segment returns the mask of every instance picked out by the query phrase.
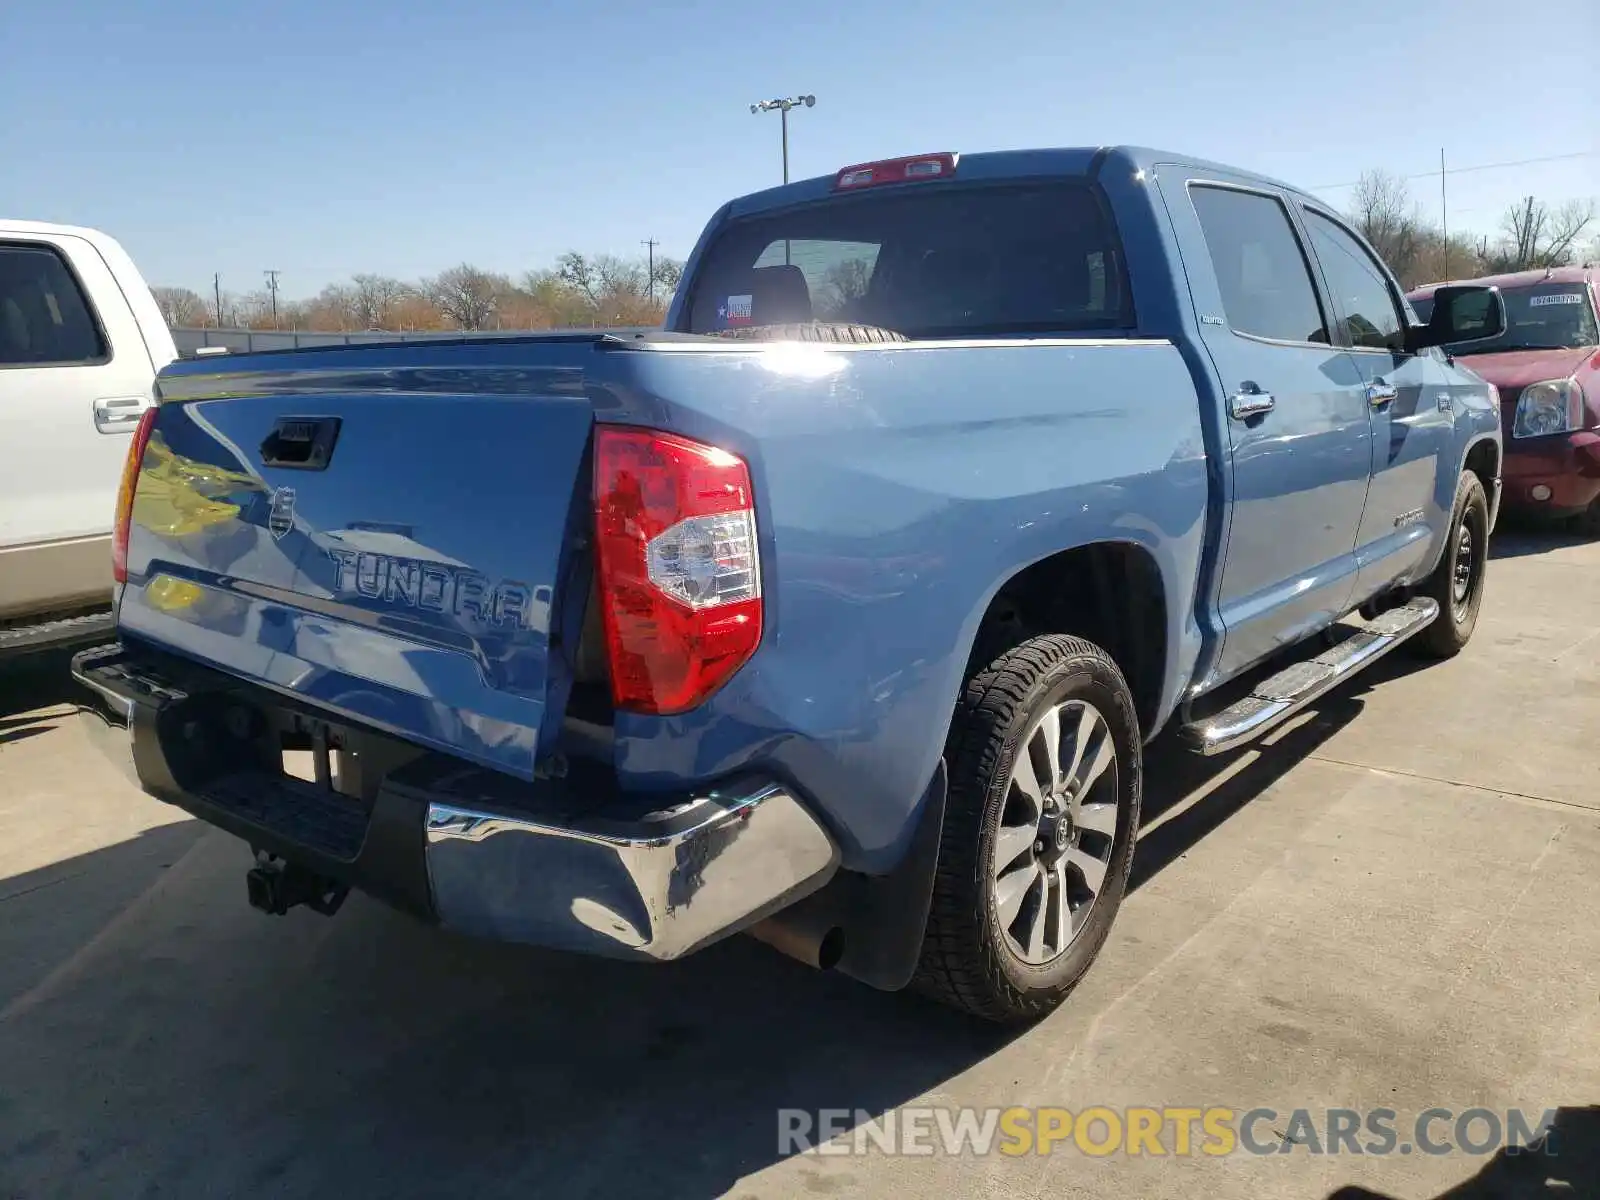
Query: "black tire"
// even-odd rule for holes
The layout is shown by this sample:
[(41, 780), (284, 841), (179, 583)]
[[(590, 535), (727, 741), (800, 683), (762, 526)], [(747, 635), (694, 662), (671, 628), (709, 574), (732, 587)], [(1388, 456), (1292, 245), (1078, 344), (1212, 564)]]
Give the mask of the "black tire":
[[(1440, 659), (1453, 657), (1465, 647), (1474, 631), (1481, 607), (1488, 563), (1488, 505), (1482, 482), (1472, 472), (1464, 472), (1458, 482), (1446, 546), (1435, 571), (1418, 590), (1418, 594), (1434, 599), (1439, 606), (1439, 615), (1428, 628), (1410, 640), (1413, 648), (1425, 656)], [(1465, 577), (1465, 593), (1461, 589), (1460, 571)], [(1463, 554), (1468, 558), (1463, 569)]]
[[(973, 672), (960, 697), (946, 748), (949, 791), (929, 920), (913, 987), (942, 1003), (993, 1022), (1012, 1023), (1041, 1018), (1061, 1003), (1088, 970), (1107, 937), (1126, 888), (1134, 848), (1142, 786), (1142, 741), (1133, 697), (1115, 662), (1099, 647), (1071, 636), (1049, 635), (1032, 638)], [(1017, 952), (997, 910), (998, 876), (992, 867), (1003, 819), (1019, 797), (1011, 785), (1013, 765), (1035, 742), (1022, 740), (1052, 708), (1093, 705), (1115, 752), (1115, 759), (1094, 785), (1079, 796), (1115, 797), (1115, 832), (1080, 844), (1110, 848), (1103, 881), (1082, 924), (1050, 961), (1032, 966)], [(1041, 839), (1018, 860), (1044, 862)], [(1046, 880), (1038, 903), (1050, 904), (1050, 880)]]
[(792, 341), (837, 344), (871, 344), (904, 343), (910, 339), (894, 331), (869, 325), (817, 322), (747, 326), (718, 331), (717, 336), (737, 340), (766, 341)]
[(1573, 525), (1576, 532), (1583, 536), (1591, 538), (1600, 538), (1600, 498), (1596, 498), (1584, 511), (1573, 518)]

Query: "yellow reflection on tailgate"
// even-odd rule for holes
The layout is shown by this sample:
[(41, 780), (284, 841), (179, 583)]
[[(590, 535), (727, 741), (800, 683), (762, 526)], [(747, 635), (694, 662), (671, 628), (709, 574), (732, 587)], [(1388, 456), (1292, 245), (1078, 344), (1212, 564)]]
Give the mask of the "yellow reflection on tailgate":
[(163, 574), (152, 579), (146, 589), (146, 601), (153, 607), (162, 612), (173, 612), (191, 607), (205, 595), (204, 589), (194, 583)]
[(241, 505), (235, 501), (241, 491), (252, 493), (264, 491), (263, 485), (252, 476), (174, 454), (158, 431), (148, 445), (135, 496), (134, 519), (139, 525), (155, 533), (171, 537), (183, 537), (238, 518)]

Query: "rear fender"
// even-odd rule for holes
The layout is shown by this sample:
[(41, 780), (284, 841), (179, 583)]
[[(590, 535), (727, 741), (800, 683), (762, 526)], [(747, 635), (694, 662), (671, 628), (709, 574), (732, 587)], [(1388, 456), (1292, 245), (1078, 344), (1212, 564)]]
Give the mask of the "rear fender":
[(912, 837), (918, 805), (939, 758), (982, 617), (999, 588), (1023, 569), (1065, 549), (1101, 542), (1138, 544), (1157, 563), (1170, 627), (1155, 725), (1171, 711), (1201, 642), (1191, 613), (1204, 540), (1209, 480), (1198, 405), (1187, 365), (1171, 343), (1147, 341), (1047, 341), (827, 349), (790, 346), (647, 349), (615, 353), (624, 407), (610, 418), (657, 423), (746, 457), (755, 483), (768, 632), (757, 655), (700, 709), (668, 717), (617, 714), (616, 763), (623, 787), (662, 790), (757, 766), (808, 796), (840, 844), (846, 869), (879, 875), (900, 861)]

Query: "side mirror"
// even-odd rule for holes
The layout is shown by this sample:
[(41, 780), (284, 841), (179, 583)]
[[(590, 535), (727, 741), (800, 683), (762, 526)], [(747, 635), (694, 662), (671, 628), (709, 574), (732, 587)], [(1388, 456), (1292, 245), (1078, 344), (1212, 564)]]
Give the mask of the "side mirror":
[(1432, 295), (1432, 309), (1427, 325), (1409, 329), (1406, 349), (1416, 351), (1430, 347), (1485, 340), (1500, 336), (1506, 330), (1506, 318), (1503, 300), (1497, 287), (1472, 285), (1449, 285), (1439, 287)]

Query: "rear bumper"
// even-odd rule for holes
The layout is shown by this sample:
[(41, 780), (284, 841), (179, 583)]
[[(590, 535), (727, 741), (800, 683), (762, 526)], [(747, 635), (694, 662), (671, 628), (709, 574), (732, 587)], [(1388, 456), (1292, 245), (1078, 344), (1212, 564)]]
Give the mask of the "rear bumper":
[[(724, 787), (675, 796), (619, 794), (600, 771), (532, 784), (396, 742), (373, 732), (328, 724), (274, 694), (189, 665), (113, 646), (82, 652), (73, 661), (73, 675), (90, 692), (80, 709), (85, 731), (137, 786), (283, 859), (466, 934), (612, 957), (672, 960), (748, 926), (824, 885), (838, 868), (839, 852), (825, 829), (790, 790), (769, 779), (739, 779)], [(285, 723), (314, 726), (353, 752), (356, 763), (398, 762), (378, 779), (357, 771), (338, 789), (284, 775), (276, 740)]]
[(1554, 516), (1570, 515), (1587, 509), (1600, 495), (1600, 431), (1583, 431), (1576, 433), (1537, 439), (1507, 440), (1503, 472), (1506, 508), (1525, 514), (1542, 513)]

